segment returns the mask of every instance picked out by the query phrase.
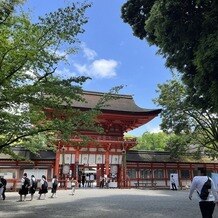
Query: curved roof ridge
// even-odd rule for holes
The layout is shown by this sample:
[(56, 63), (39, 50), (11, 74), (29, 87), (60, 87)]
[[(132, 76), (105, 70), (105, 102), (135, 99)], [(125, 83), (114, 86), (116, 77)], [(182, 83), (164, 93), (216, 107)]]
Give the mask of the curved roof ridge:
[[(132, 113), (152, 113), (159, 114), (161, 111), (161, 109), (148, 109), (139, 107), (135, 102), (132, 95), (114, 94), (110, 94), (116, 98), (114, 99), (110, 99), (101, 109), (105, 111), (116, 111)], [(91, 91), (83, 91), (83, 97), (86, 101), (84, 102), (73, 101), (72, 106), (75, 108), (82, 108), (91, 109), (95, 107), (101, 98), (102, 97), (107, 93)]]
[(170, 154), (170, 152), (168, 151), (160, 151), (146, 150), (130, 150), (127, 152), (132, 153), (139, 153), (144, 154), (142, 153), (146, 154), (144, 153), (151, 154), (161, 154), (159, 155), (163, 154), (162, 155)]
[[(109, 92), (104, 92), (90, 91), (84, 90), (83, 93), (86, 94), (93, 95), (104, 96), (105, 94), (109, 94)], [(117, 97), (115, 96), (129, 98), (133, 99), (133, 95), (122, 94), (116, 93), (118, 94), (112, 94), (110, 95)]]

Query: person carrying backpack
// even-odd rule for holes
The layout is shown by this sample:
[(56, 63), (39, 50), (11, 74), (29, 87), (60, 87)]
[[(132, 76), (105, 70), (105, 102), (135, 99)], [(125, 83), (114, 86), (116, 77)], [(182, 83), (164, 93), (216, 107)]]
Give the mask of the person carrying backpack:
[(32, 175), (30, 181), (30, 186), (29, 193), (31, 194), (31, 198), (30, 201), (34, 200), (33, 199), (33, 197), (37, 188), (37, 181), (34, 175)]
[(3, 184), (0, 179), (0, 198), (1, 198), (3, 191)]
[(7, 184), (7, 180), (3, 177), (5, 176), (1, 176), (0, 178), (0, 182), (2, 185), (3, 186), (0, 185), (0, 188), (2, 188), (2, 191), (0, 191), (1, 195), (3, 200), (5, 200), (6, 197), (5, 194)]
[(22, 201), (22, 197), (24, 194), (24, 199), (23, 199), (25, 202), (26, 196), (28, 193), (28, 192), (30, 185), (30, 180), (27, 176), (27, 173), (24, 173), (22, 178), (21, 181), (21, 187), (19, 191), (20, 198), (19, 201)]
[(52, 185), (51, 194), (52, 192), (51, 198), (54, 198), (54, 194), (57, 198), (56, 192), (58, 187), (58, 180), (56, 175), (54, 175), (52, 181)]
[(215, 206), (215, 202), (218, 206), (218, 195), (213, 181), (210, 177), (206, 176), (206, 172), (207, 171), (203, 170), (200, 176), (196, 176), (194, 177), (190, 188), (189, 195), (189, 199), (192, 200), (192, 196), (195, 190), (197, 191), (199, 200), (199, 205), (202, 216), (202, 218), (212, 218)]
[(46, 194), (48, 191), (48, 183), (46, 179), (46, 176), (44, 175), (42, 175), (42, 178), (40, 182), (41, 182), (41, 186), (39, 190), (39, 195), (38, 200), (42, 199), (41, 198), (41, 195), (44, 194), (44, 199), (46, 199)]

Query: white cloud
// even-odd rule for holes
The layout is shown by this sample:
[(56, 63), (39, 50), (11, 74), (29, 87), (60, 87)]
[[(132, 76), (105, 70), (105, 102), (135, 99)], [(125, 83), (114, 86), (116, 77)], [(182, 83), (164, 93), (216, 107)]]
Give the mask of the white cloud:
[(69, 58), (69, 56), (67, 52), (65, 51), (50, 49), (47, 50), (51, 53), (49, 54), (51, 54), (58, 58), (64, 58), (66, 60), (70, 59)]
[(32, 70), (28, 70), (24, 72), (29, 78), (30, 79), (34, 79), (32, 80), (37, 79), (37, 77), (34, 71)]
[(126, 134), (135, 136), (139, 137), (137, 136), (142, 136), (142, 134), (146, 132), (153, 133), (157, 133), (162, 132), (162, 131), (159, 126), (155, 126), (149, 125), (149, 123), (146, 124), (140, 127), (130, 131)]
[(64, 68), (60, 70), (56, 70), (55, 73), (57, 75), (60, 77), (64, 78), (76, 76), (76, 74), (75, 73), (71, 73), (73, 72), (71, 71), (67, 68)]
[(56, 55), (59, 57), (66, 57), (64, 58), (68, 59), (68, 54), (64, 51), (56, 50), (55, 52), (55, 56)]
[(151, 133), (158, 133), (163, 131), (159, 128), (161, 127), (151, 127), (148, 131)]
[(81, 46), (85, 57), (89, 60), (94, 60), (95, 58), (96, 56), (97, 58), (97, 53), (93, 50), (87, 47), (85, 43), (82, 43)]
[(84, 65), (76, 64), (75, 62), (74, 66), (80, 74), (84, 74), (91, 77), (102, 78), (111, 78), (116, 76), (116, 67), (118, 66), (118, 62), (114, 60), (110, 59), (110, 60), (103, 59), (99, 59), (94, 61), (89, 65)]

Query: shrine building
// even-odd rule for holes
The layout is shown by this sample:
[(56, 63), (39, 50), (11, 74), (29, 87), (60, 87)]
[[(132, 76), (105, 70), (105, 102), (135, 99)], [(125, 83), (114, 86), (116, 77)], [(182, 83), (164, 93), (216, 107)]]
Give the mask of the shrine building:
[[(92, 168), (96, 173), (97, 186), (99, 183), (100, 176), (107, 176), (112, 175), (116, 178), (117, 186), (122, 187), (126, 187), (126, 167), (125, 162), (126, 152), (136, 145), (136, 138), (124, 138), (124, 133), (146, 124), (160, 113), (160, 109), (151, 110), (142, 108), (136, 105), (131, 95), (125, 95), (115, 94), (116, 99), (112, 99), (107, 102), (107, 105), (101, 108), (101, 113), (98, 117), (98, 122), (104, 130), (103, 134), (88, 131), (83, 131), (82, 134), (89, 136), (92, 140), (84, 146), (81, 146), (82, 138), (72, 137), (68, 143), (62, 143), (60, 139), (57, 144), (57, 149), (55, 155), (55, 159), (52, 163), (47, 160), (47, 154), (49, 157), (49, 152), (41, 152), (42, 156), (37, 160), (30, 164), (26, 161), (25, 165), (22, 161), (15, 161), (11, 160), (11, 166), (15, 165), (17, 169), (21, 169), (21, 171), (13, 172), (13, 177), (20, 178), (24, 169), (27, 172), (37, 174), (32, 168), (37, 169), (44, 168), (40, 172), (45, 173), (48, 177), (52, 177), (52, 175), (57, 175), (60, 180), (64, 180), (68, 177), (73, 177), (78, 180), (82, 173), (86, 173)], [(72, 106), (74, 108), (82, 110), (90, 110), (94, 108), (105, 93), (93, 92), (84, 91), (83, 96), (86, 102), (74, 102)], [(51, 110), (47, 110), (45, 115), (52, 117), (52, 113), (56, 113)], [(1, 160), (1, 166), (9, 164)], [(21, 149), (19, 152), (28, 152)]]
[[(150, 110), (138, 107), (135, 103), (132, 96), (128, 95), (116, 95), (116, 99), (109, 100), (104, 107), (101, 108), (101, 113), (98, 117), (98, 122), (104, 130), (103, 134), (88, 131), (84, 131), (81, 133), (88, 136), (92, 139), (84, 146), (80, 146), (81, 140), (80, 138), (72, 138), (69, 144), (62, 144), (60, 140), (58, 144), (58, 148), (56, 152), (56, 159), (54, 167), (54, 174), (59, 176), (60, 179), (65, 179), (66, 175), (73, 176), (79, 181), (82, 173), (88, 174), (86, 173), (91, 169), (96, 172), (96, 177), (97, 185), (99, 185), (100, 177), (106, 176), (109, 177), (114, 177), (114, 181), (116, 181), (116, 186), (121, 187), (125, 187), (127, 182), (126, 175), (126, 161), (125, 159), (127, 151), (136, 145), (136, 138), (124, 138), (124, 133), (125, 133), (147, 123), (159, 114), (161, 110), (160, 109)], [(84, 92), (85, 102), (74, 102), (72, 107), (82, 110), (89, 110), (94, 108), (105, 93), (93, 92)]]
[[(202, 167), (208, 168), (213, 172), (218, 172), (218, 163), (208, 161), (200, 162), (194, 162), (186, 161), (174, 162), (169, 159), (169, 154), (162, 152), (134, 151), (133, 149), (137, 142), (136, 138), (124, 137), (124, 134), (147, 123), (157, 116), (161, 111), (161, 109), (147, 109), (141, 108), (135, 104), (133, 97), (129, 95), (116, 94), (116, 99), (110, 99), (106, 106), (102, 107), (100, 115), (98, 117), (98, 122), (104, 130), (103, 134), (87, 130), (80, 133), (89, 136), (91, 140), (82, 146), (82, 139), (78, 137), (72, 137), (67, 143), (57, 140), (56, 151), (41, 151), (38, 156), (31, 153), (31, 152), (21, 148), (15, 149), (15, 152), (29, 158), (32, 161), (19, 161), (13, 160), (9, 155), (0, 154), (0, 175), (5, 175), (11, 188), (15, 189), (19, 186), (20, 180), (25, 171), (29, 176), (33, 174), (37, 179), (41, 179), (41, 175), (45, 175), (50, 182), (53, 175), (57, 175), (62, 187), (67, 188), (69, 179), (74, 177), (77, 181), (81, 181), (81, 176), (94, 174), (95, 186), (100, 186), (100, 180), (104, 177), (110, 180), (110, 187), (117, 187), (121, 188), (132, 187), (169, 187), (169, 177), (170, 173), (178, 172), (180, 185), (185, 186), (192, 178), (195, 171)], [(92, 110), (105, 93), (84, 91), (85, 102), (74, 102), (71, 107), (82, 110)], [(52, 117), (53, 110), (47, 110), (46, 115)]]

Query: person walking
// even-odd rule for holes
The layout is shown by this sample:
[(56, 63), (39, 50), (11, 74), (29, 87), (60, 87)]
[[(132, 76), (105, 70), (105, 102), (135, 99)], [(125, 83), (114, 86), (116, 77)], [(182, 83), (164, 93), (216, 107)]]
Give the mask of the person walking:
[(78, 186), (80, 189), (81, 185), (82, 179), (82, 176), (79, 172), (78, 179)]
[(0, 179), (0, 198), (2, 198), (3, 188), (3, 184)]
[(76, 194), (75, 193), (75, 190), (78, 183), (76, 179), (72, 178), (71, 183), (72, 195)]
[[(27, 173), (24, 173), (22, 178), (21, 181), (21, 187), (19, 191), (20, 198), (19, 201), (20, 201), (24, 200), (25, 202), (26, 196), (28, 194), (28, 190), (30, 186), (30, 180), (27, 176)], [(24, 196), (23, 200), (22, 197), (22, 196)]]
[(90, 174), (86, 174), (85, 179), (85, 181), (86, 187), (90, 187)]
[(95, 177), (94, 179), (94, 174), (92, 172), (90, 175), (90, 187), (93, 187), (94, 181)]
[(44, 194), (44, 199), (46, 199), (46, 194), (48, 191), (48, 183), (46, 179), (46, 176), (44, 175), (42, 175), (42, 178), (40, 182), (41, 184), (39, 192), (39, 195), (38, 200), (42, 199), (41, 198), (41, 195)]
[(31, 198), (30, 201), (32, 201), (36, 190), (37, 188), (37, 183), (36, 179), (34, 175), (32, 175), (30, 181), (30, 186), (29, 193), (31, 194)]
[(6, 197), (5, 194), (7, 184), (7, 180), (2, 176), (0, 177), (0, 181), (2, 184), (2, 190), (1, 195), (3, 200), (5, 200)]
[(99, 186), (100, 188), (104, 188), (104, 177), (102, 176), (100, 176), (100, 185)]
[(174, 179), (173, 175), (171, 175), (171, 182), (172, 190), (177, 190), (176, 182), (175, 181), (175, 177)]
[(82, 186), (84, 189), (85, 185), (86, 177), (84, 173), (82, 175)]
[(58, 180), (56, 175), (54, 175), (52, 181), (52, 185), (51, 194), (52, 192), (51, 198), (54, 198), (54, 196), (57, 197), (56, 192), (57, 192), (58, 184)]
[[(192, 181), (189, 193), (189, 199), (192, 200), (192, 196), (195, 190), (197, 191), (199, 199), (199, 205), (202, 216), (202, 218), (212, 218), (215, 206), (215, 202), (218, 206), (218, 195), (213, 181), (210, 177), (206, 176), (206, 171), (202, 171), (200, 176), (195, 176)], [(209, 192), (208, 196), (206, 196), (205, 200), (203, 200), (200, 198), (200, 194), (204, 185), (207, 180), (210, 180), (210, 186), (208, 192)]]

